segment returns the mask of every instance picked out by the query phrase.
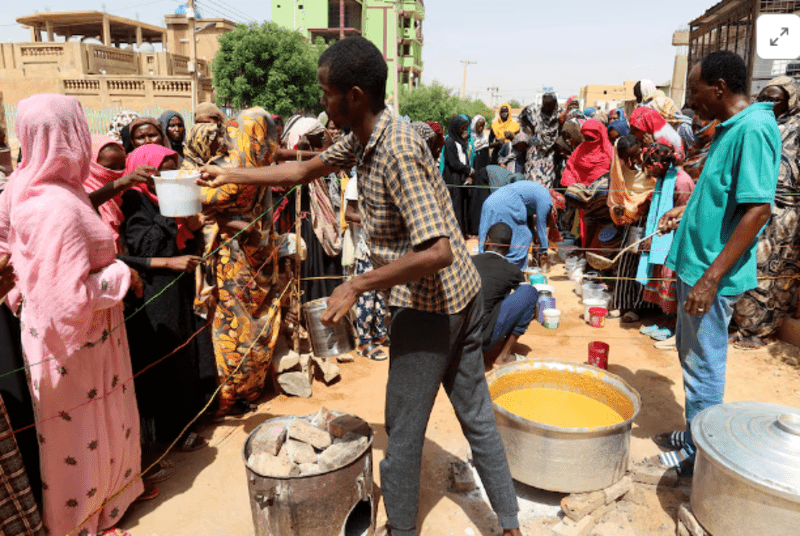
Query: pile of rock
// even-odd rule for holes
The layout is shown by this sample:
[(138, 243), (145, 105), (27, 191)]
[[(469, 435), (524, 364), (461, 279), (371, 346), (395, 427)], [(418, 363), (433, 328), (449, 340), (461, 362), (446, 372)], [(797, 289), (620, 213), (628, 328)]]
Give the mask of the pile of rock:
[(320, 372), (321, 378), (326, 384), (330, 384), (340, 377), (339, 367), (328, 358), (317, 357), (312, 353), (298, 353), (290, 349), (281, 336), (278, 341), (274, 350), (272, 362), (274, 380), (276, 385), (276, 389), (288, 395), (308, 398), (312, 396), (312, 386), (316, 371)]
[(371, 429), (368, 423), (356, 416), (348, 414), (335, 414), (323, 408), (314, 417), (297, 417), (288, 424), (284, 421), (268, 421), (263, 424), (250, 440), (250, 448), (247, 463), (250, 469), (263, 476), (272, 477), (308, 476), (330, 472), (346, 466), (361, 456), (368, 449), (371, 433)]

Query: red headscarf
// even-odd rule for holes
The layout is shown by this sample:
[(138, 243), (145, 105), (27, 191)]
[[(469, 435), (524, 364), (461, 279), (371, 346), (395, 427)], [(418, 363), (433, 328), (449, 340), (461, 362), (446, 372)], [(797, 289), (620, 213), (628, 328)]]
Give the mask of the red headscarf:
[[(97, 135), (92, 135), (92, 149), (90, 165), (90, 173), (83, 185), (86, 192), (91, 193), (116, 180), (125, 175), (125, 170), (116, 171), (104, 167), (97, 162), (101, 150), (109, 145), (117, 145), (124, 152), (123, 145), (109, 136)], [(121, 253), (121, 245), (118, 232), (120, 226), (124, 218), (121, 209), (122, 200), (120, 194), (97, 208), (104, 222), (110, 227), (113, 233), (117, 253)]]
[(647, 106), (642, 106), (637, 108), (633, 111), (629, 120), (629, 125), (642, 131), (653, 135), (667, 125), (667, 121), (663, 118), (659, 112)]
[[(130, 173), (140, 166), (151, 166), (158, 169), (166, 158), (170, 156), (177, 155), (177, 153), (171, 149), (155, 144), (146, 144), (134, 150), (128, 157), (126, 163), (126, 173)], [(175, 218), (178, 225), (178, 232), (176, 237), (176, 241), (180, 249), (184, 248), (187, 240), (191, 239), (194, 235), (187, 227), (183, 218)], [(158, 206), (158, 197), (150, 190), (146, 184), (138, 184), (132, 188), (140, 192)]]
[(599, 120), (589, 119), (582, 124), (581, 131), (584, 140), (569, 157), (561, 181), (562, 186), (566, 187), (576, 183), (588, 185), (604, 174), (609, 172), (613, 153), (613, 147), (608, 138), (606, 127)]
[(438, 122), (430, 121), (426, 121), (426, 123), (437, 135), (444, 136), (443, 128), (442, 127)]

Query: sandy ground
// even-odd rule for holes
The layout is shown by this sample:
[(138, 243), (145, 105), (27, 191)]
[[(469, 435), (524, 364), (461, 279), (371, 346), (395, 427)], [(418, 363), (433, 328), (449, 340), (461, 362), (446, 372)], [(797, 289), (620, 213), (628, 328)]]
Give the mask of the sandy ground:
[[(203, 430), (211, 446), (191, 454), (170, 454), (178, 469), (176, 476), (160, 485), (161, 495), (151, 502), (134, 504), (120, 524), (134, 536), (230, 535), (249, 536), (254, 534), (241, 449), (246, 437), (257, 425), (274, 416), (291, 414), (302, 415), (316, 412), (321, 407), (353, 413), (369, 421), (376, 433), (374, 445), (375, 482), (379, 493), (378, 465), (385, 451), (386, 437), (383, 425), (384, 394), (389, 362), (374, 362), (358, 357), (354, 363), (341, 365), (342, 379), (329, 386), (316, 381), (312, 399), (299, 399), (267, 393), (257, 412), (241, 419), (231, 419)], [(637, 333), (641, 324), (620, 325), (619, 320), (609, 320), (603, 329), (590, 328), (581, 318), (583, 308), (573, 290), (574, 284), (566, 279), (562, 265), (555, 265), (550, 274), (558, 305), (562, 312), (562, 324), (558, 330), (547, 330), (535, 322), (523, 337), (517, 350), (531, 358), (552, 358), (585, 363), (588, 343), (599, 339), (610, 344), (610, 371), (622, 377), (640, 393), (644, 405), (632, 428), (631, 457), (635, 462), (660, 451), (649, 439), (653, 434), (683, 427), (683, 389), (677, 352), (656, 350), (651, 340)], [(419, 523), (423, 535), (500, 535), (493, 513), (478, 492), (459, 494), (448, 491), (448, 469), (451, 461), (466, 458), (469, 450), (445, 393), (440, 391), (429, 423), (423, 461)], [(742, 351), (730, 348), (726, 401), (756, 400), (800, 407), (800, 370), (781, 361), (780, 355), (797, 349), (780, 343), (759, 351)], [(689, 480), (676, 487), (637, 486), (636, 502), (626, 502), (607, 514), (591, 533), (597, 536), (674, 535), (677, 506), (688, 497)], [(523, 533), (529, 536), (545, 535), (558, 520), (560, 494), (540, 491), (516, 484), (521, 500)], [(382, 502), (378, 514), (379, 522), (386, 520)]]

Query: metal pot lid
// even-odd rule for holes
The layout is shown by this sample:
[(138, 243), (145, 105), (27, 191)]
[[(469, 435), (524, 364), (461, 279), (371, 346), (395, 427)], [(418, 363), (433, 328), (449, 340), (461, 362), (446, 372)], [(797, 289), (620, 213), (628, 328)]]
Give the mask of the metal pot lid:
[(708, 407), (694, 418), (691, 425), (692, 439), (696, 446), (721, 465), (761, 487), (778, 493), (793, 501), (800, 500), (800, 415), (800, 409), (792, 407), (760, 402), (735, 402)]

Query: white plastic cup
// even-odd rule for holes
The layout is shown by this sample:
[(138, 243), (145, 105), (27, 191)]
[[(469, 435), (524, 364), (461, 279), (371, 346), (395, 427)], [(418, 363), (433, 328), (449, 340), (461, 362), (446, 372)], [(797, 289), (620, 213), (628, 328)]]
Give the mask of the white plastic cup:
[(195, 179), (200, 177), (199, 173), (182, 171), (162, 171), (159, 177), (153, 177), (158, 198), (159, 210), (162, 215), (168, 217), (186, 217), (202, 212), (202, 187), (195, 183)]
[(558, 329), (560, 322), (561, 311), (557, 309), (546, 309), (543, 311), (544, 319), (543, 326), (548, 329)]

